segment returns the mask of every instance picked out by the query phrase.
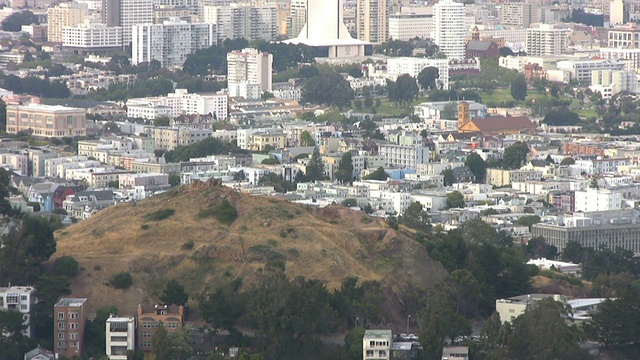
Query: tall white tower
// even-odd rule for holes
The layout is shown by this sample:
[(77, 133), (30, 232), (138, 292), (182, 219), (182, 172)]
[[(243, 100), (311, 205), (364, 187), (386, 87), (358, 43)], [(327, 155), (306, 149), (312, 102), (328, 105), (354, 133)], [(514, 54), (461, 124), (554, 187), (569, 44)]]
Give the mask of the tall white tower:
[(445, 53), (449, 59), (463, 59), (465, 56), (465, 40), (466, 36), (465, 21), (466, 12), (463, 4), (450, 0), (441, 0), (433, 6), (434, 18), (434, 41), (439, 47), (441, 52)]

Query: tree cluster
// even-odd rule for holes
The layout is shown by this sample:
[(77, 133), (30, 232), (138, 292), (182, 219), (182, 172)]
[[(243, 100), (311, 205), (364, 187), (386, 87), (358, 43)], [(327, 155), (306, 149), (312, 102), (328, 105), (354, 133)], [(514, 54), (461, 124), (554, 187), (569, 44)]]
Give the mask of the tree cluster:
[(1, 24), (4, 31), (15, 32), (21, 31), (23, 25), (38, 24), (38, 18), (35, 14), (27, 10), (25, 11), (16, 12), (8, 16), (3, 20)]
[(33, 76), (22, 78), (12, 75), (8, 75), (3, 82), (3, 87), (16, 93), (23, 94), (27, 94), (50, 98), (66, 98), (70, 96), (70, 91), (66, 84), (56, 80), (52, 82), (48, 79), (43, 79)]
[(407, 74), (402, 74), (404, 75), (399, 76), (395, 82), (387, 80), (388, 94), (389, 100), (395, 103), (396, 107), (399, 107), (411, 104), (416, 98), (418, 94), (418, 86), (415, 78)]
[(231, 153), (244, 153), (247, 152), (237, 147), (236, 145), (213, 138), (208, 138), (204, 140), (190, 145), (176, 147), (176, 149), (167, 152), (164, 155), (167, 162), (175, 162), (188, 161), (190, 158), (203, 157), (210, 155), (226, 154)]
[(307, 80), (303, 86), (301, 96), (303, 102), (308, 103), (320, 104), (330, 106), (334, 106), (340, 109), (348, 108), (354, 98), (354, 92), (349, 83), (345, 80), (343, 76), (336, 72), (333, 72), (320, 76), (313, 77)]

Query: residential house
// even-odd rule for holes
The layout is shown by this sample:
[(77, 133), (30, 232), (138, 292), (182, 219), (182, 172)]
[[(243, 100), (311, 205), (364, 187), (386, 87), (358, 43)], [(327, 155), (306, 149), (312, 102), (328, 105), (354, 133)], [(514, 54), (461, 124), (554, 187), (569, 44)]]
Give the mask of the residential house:
[(22, 314), (23, 322), (23, 327), (22, 334), (27, 337), (33, 337), (35, 326), (32, 326), (31, 319), (36, 301), (35, 288), (30, 286), (11, 286), (0, 288), (0, 311), (14, 311)]
[(442, 356), (441, 360), (469, 360), (469, 346), (447, 345), (443, 347)]
[(391, 358), (392, 330), (365, 330), (365, 333), (363, 337), (363, 360), (371, 359), (380, 360), (390, 360)]
[(48, 212), (52, 212), (55, 208), (55, 191), (60, 185), (54, 182), (41, 182), (43, 183), (32, 184), (29, 189), (27, 197), (28, 201), (32, 203), (36, 203), (40, 205), (40, 211)]
[(24, 354), (24, 360), (55, 360), (55, 358), (54, 353), (50, 351), (39, 346), (34, 349)]
[(135, 334), (136, 326), (134, 317), (117, 317), (112, 314), (106, 321), (106, 354), (110, 360), (128, 360), (129, 358), (128, 353), (135, 350)]
[(78, 220), (83, 220), (90, 217), (99, 211), (116, 204), (115, 196), (112, 190), (93, 190), (87, 191), (78, 192), (68, 196), (63, 203), (63, 207), (71, 218)]
[(453, 182), (458, 183), (469, 182), (473, 182), (477, 179), (469, 167), (465, 165), (466, 166), (461, 166), (453, 168), (452, 170), (455, 181)]

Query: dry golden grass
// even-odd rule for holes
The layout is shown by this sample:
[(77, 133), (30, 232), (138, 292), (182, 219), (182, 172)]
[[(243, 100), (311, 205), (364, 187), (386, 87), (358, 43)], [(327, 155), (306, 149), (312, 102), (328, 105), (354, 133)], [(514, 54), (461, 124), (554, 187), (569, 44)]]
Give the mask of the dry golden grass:
[[(156, 302), (158, 290), (167, 279), (175, 278), (185, 285), (189, 293), (195, 294), (238, 277), (242, 278), (244, 286), (249, 286), (256, 280), (268, 257), (286, 258), (286, 274), (291, 278), (299, 276), (323, 281), (331, 289), (337, 288), (345, 277), (380, 281), (389, 292), (390, 302), (397, 303), (401, 290), (409, 286), (428, 287), (446, 275), (439, 263), (432, 261), (420, 245), (406, 236), (387, 227), (383, 221), (376, 219), (363, 223), (363, 214), (338, 206), (316, 209), (268, 197), (252, 197), (224, 188), (200, 183), (179, 188), (144, 201), (117, 205), (101, 212), (90, 219), (57, 232), (58, 250), (54, 257), (73, 255), (84, 269), (73, 284), (73, 295), (90, 297), (94, 310), (106, 304), (116, 305), (124, 312), (133, 313), (138, 303)], [(198, 218), (199, 211), (219, 204), (226, 199), (238, 210), (238, 218), (229, 226), (221, 225), (214, 217)], [(105, 284), (112, 275), (123, 271), (129, 271), (134, 276), (134, 286), (127, 290), (115, 290)], [(174, 209), (175, 215), (159, 221), (149, 221), (147, 215), (162, 209)], [(183, 249), (183, 244), (193, 240), (193, 250)]]

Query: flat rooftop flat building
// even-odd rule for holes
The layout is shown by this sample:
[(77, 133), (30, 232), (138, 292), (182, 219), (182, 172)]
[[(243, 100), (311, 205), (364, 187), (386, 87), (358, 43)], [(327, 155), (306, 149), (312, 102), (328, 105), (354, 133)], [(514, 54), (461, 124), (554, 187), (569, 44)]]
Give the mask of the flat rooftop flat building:
[(6, 110), (7, 128), (6, 126), (7, 133), (15, 134), (21, 131), (32, 131), (32, 135), (38, 137), (73, 137), (86, 135), (86, 109), (67, 107), (58, 105), (54, 106), (30, 103), (26, 105), (7, 105)]

